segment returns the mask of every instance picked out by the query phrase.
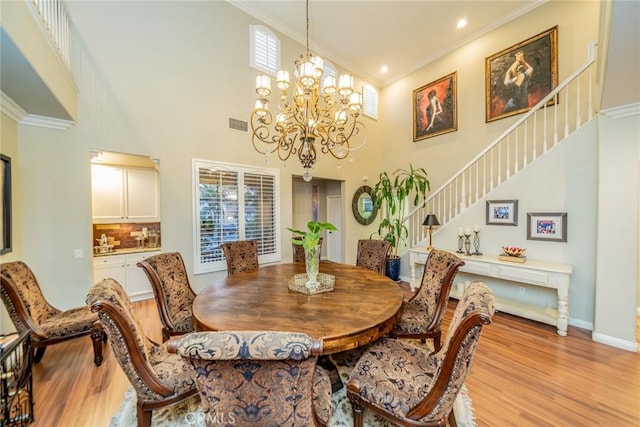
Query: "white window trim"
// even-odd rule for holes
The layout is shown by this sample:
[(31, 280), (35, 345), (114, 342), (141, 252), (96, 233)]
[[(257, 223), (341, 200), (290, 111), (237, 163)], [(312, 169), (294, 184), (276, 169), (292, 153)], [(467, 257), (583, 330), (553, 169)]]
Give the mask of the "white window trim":
[[(268, 27), (261, 25), (250, 25), (250, 66), (255, 69), (271, 75), (276, 75), (277, 71), (281, 68), (281, 44), (280, 40)], [(275, 65), (273, 69), (259, 64), (256, 60), (256, 45), (255, 40), (257, 32), (264, 32), (269, 40), (275, 43), (275, 52), (272, 53), (275, 55)], [(268, 55), (269, 51), (264, 53)]]
[[(363, 108), (362, 110), (364, 115), (373, 119), (378, 119), (379, 101), (379, 97), (377, 89), (373, 86), (369, 84), (364, 84), (362, 87), (363, 104)], [(373, 94), (375, 99), (373, 102), (374, 105), (370, 106), (371, 98)], [(375, 111), (370, 111), (372, 107)]]
[[(241, 176), (248, 173), (273, 176), (274, 180), (275, 232), (274, 240), (275, 248), (275, 252), (271, 254), (259, 255), (258, 263), (263, 264), (281, 261), (280, 214), (280, 187), (279, 180), (280, 170), (272, 168), (264, 168), (247, 165), (219, 162), (200, 159), (192, 159), (192, 184), (193, 234), (194, 266), (194, 274), (200, 274), (209, 273), (217, 271), (226, 270), (226, 262), (224, 259), (205, 264), (200, 262), (200, 214), (199, 181), (200, 183), (199, 170), (202, 168), (213, 168), (238, 172)], [(244, 215), (238, 215), (241, 220), (239, 226), (239, 232), (244, 236)], [(243, 196), (243, 192), (239, 190), (238, 193)], [(238, 238), (242, 240), (243, 236)]]

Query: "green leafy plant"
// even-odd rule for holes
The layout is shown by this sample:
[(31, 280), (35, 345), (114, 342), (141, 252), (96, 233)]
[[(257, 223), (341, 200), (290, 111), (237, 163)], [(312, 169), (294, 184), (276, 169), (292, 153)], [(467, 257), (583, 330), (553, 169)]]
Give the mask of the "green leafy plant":
[(302, 245), (305, 250), (306, 251), (318, 245), (320, 240), (320, 233), (324, 230), (337, 231), (337, 228), (332, 223), (326, 222), (309, 221), (307, 224), (308, 231), (306, 231), (290, 228), (286, 229), (303, 238), (299, 239), (292, 237), (291, 242), (297, 245)]
[(383, 212), (383, 217), (379, 225), (377, 233), (381, 238), (391, 243), (390, 257), (398, 257), (398, 246), (408, 238), (408, 230), (403, 220), (405, 216), (409, 200), (413, 196), (413, 207), (418, 206), (422, 200), (423, 207), (426, 202), (426, 195), (430, 188), (430, 183), (427, 177), (427, 171), (423, 168), (415, 168), (410, 164), (409, 169), (398, 169), (390, 175), (386, 172), (380, 173), (378, 182), (374, 187), (372, 193), (377, 207)]

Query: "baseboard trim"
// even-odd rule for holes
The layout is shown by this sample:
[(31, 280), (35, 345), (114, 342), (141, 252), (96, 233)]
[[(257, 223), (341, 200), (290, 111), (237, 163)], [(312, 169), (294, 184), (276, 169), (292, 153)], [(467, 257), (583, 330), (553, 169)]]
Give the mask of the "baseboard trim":
[(638, 352), (638, 343), (624, 340), (595, 332), (593, 332), (592, 337), (593, 341), (614, 347), (633, 352)]

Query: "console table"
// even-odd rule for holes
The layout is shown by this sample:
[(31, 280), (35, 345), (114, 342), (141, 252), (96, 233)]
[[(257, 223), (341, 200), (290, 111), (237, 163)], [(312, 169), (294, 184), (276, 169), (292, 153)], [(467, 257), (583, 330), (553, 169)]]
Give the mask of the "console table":
[[(556, 326), (558, 335), (566, 336), (569, 316), (569, 295), (570, 279), (573, 269), (571, 265), (528, 260), (523, 263), (500, 261), (497, 256), (469, 256), (462, 254), (457, 254), (466, 264), (458, 271), (474, 275), (496, 278), (511, 282), (522, 283), (557, 290), (557, 309), (549, 309), (511, 300), (496, 297), (496, 308), (501, 311)], [(428, 254), (427, 248), (414, 248), (409, 250), (410, 260), (411, 289), (416, 290), (420, 285), (420, 280), (416, 278), (415, 270), (417, 264), (425, 265)], [(461, 289), (452, 288), (451, 295), (458, 298), (461, 296)]]

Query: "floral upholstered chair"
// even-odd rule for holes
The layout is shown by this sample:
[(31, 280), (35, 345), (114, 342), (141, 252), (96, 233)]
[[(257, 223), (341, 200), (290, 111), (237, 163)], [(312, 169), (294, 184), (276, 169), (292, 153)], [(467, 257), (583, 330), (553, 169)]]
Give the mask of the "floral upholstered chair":
[(185, 335), (172, 341), (175, 350), (191, 363), (196, 382), (207, 416), (225, 414), (229, 423), (245, 426), (325, 426), (332, 414), (331, 383), (326, 371), (316, 363), (322, 348), (322, 343), (300, 333), (261, 331), (243, 331), (239, 332), (197, 332)]
[(237, 241), (220, 244), (225, 256), (227, 265), (227, 274), (230, 276), (241, 272), (254, 270), (259, 268), (258, 257), (258, 245), (256, 240), (245, 240), (243, 241)]
[(162, 331), (163, 342), (167, 340), (172, 336), (179, 335), (193, 331), (192, 305), (196, 294), (191, 287), (182, 256), (179, 252), (157, 254), (137, 263), (137, 265), (144, 270), (152, 285), (160, 319), (163, 326)]
[(386, 261), (390, 246), (390, 242), (382, 240), (372, 239), (362, 239), (358, 241), (356, 264), (356, 266), (360, 266), (377, 272), (384, 275), (386, 271)]
[(107, 278), (96, 284), (90, 289), (87, 298), (87, 304), (91, 306), (91, 310), (97, 313), (110, 341), (115, 357), (137, 393), (137, 414), (138, 426), (150, 427), (153, 409), (171, 405), (197, 393), (194, 382), (189, 373), (190, 368), (180, 356), (167, 352), (167, 343), (157, 344), (147, 338), (135, 315), (133, 307), (125, 291), (117, 281)]
[(482, 281), (475, 281), (467, 288), (457, 306), (443, 346), (438, 352), (430, 354), (422, 348), (394, 338), (384, 338), (370, 346), (359, 360), (351, 374), (347, 387), (347, 395), (352, 405), (355, 427), (362, 427), (364, 411), (367, 409), (399, 425), (426, 426), (445, 426), (448, 420), (451, 427), (456, 425), (453, 407), (457, 395), (463, 385), (470, 368), (473, 356), (479, 340), (483, 326), (490, 324), (494, 313), (494, 297), (492, 292)]
[(430, 252), (425, 265), (420, 289), (404, 304), (400, 320), (390, 335), (397, 338), (409, 338), (420, 339), (425, 343), (425, 339), (432, 338), (434, 343), (434, 350), (439, 351), (441, 344), (441, 329), (447, 307), (453, 281), (460, 267), (464, 265), (464, 261), (460, 260), (457, 256), (451, 253), (434, 249)]
[(98, 316), (90, 311), (88, 306), (74, 308), (64, 311), (51, 306), (44, 297), (37, 280), (30, 268), (22, 260), (0, 264), (1, 295), (7, 310), (18, 332), (30, 330), (31, 346), (36, 349), (34, 360), (37, 364), (42, 358), (47, 346), (71, 339), (90, 335), (93, 343), (95, 365), (99, 366), (103, 360), (103, 342), (107, 340), (102, 327), (98, 320)]

